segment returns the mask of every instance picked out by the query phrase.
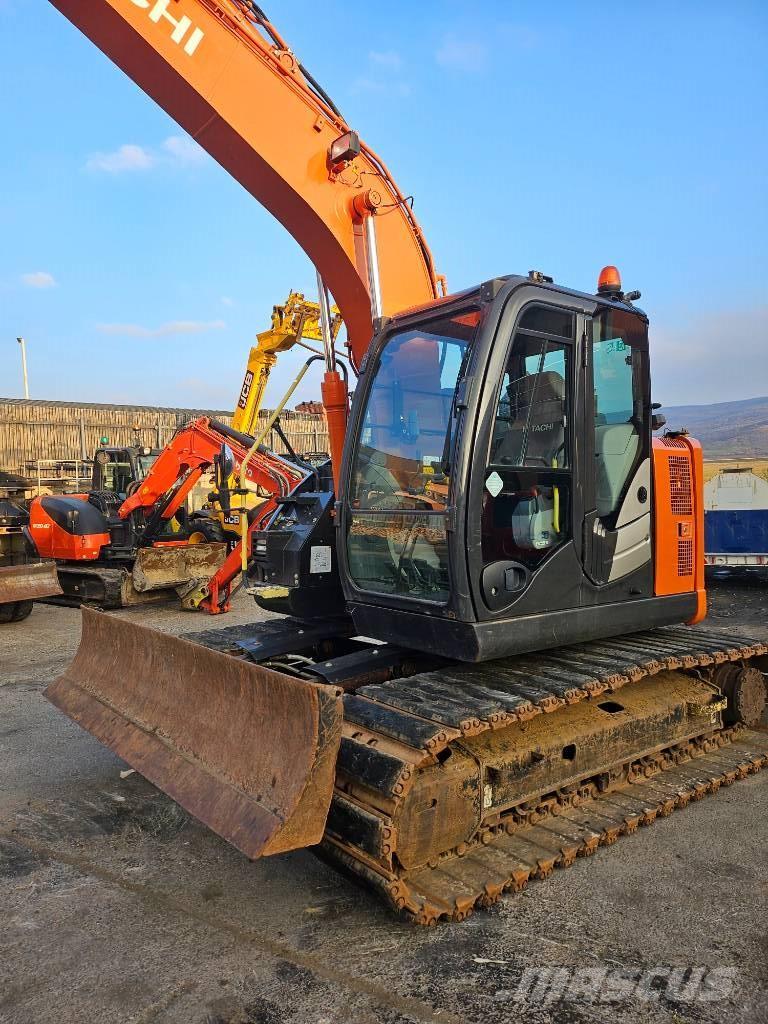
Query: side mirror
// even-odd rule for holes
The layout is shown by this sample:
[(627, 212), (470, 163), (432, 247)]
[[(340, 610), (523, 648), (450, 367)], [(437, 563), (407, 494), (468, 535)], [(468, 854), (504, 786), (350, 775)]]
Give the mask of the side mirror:
[(235, 460), (232, 449), (224, 442), (216, 459), (216, 482), (218, 490), (227, 486), (227, 482), (234, 472)]
[(651, 421), (652, 429), (654, 431), (660, 430), (666, 423), (666, 417), (661, 413), (653, 413)]

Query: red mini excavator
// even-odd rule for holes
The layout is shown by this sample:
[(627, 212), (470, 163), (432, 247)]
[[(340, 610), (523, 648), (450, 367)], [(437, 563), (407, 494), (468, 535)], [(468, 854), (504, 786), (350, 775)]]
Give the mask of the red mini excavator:
[(250, 514), (251, 529), (267, 520), (276, 507), (272, 499), (289, 493), (315, 471), (261, 449), (249, 453), (254, 439), (219, 422), (202, 417), (180, 429), (162, 452), (148, 448), (100, 449), (95, 454), (92, 490), (87, 494), (36, 497), (30, 504), (29, 534), (40, 558), (56, 559), (64, 596), (60, 600), (116, 608), (175, 591), (185, 607), (203, 607), (215, 613), (226, 609), (232, 584), (240, 571), (239, 553), (229, 551), (220, 523), (206, 515), (186, 514), (185, 500), (202, 475), (214, 467), (238, 473), (245, 462), (245, 480), (263, 491), (264, 501)]
[(51, 0), (282, 222), (308, 253), (346, 323), (356, 381), (352, 406), (326, 327), (323, 395), (330, 435), (333, 474), (309, 476), (278, 499), (268, 521), (254, 531), (248, 582), (259, 604), (289, 615), (181, 639), (86, 611), (82, 644), (72, 664), (47, 690), (49, 699), (250, 858), (320, 843), (323, 855), (371, 885), (396, 909), (422, 924), (462, 918), (499, 897), (767, 764), (768, 735), (754, 730), (765, 706), (766, 643), (698, 626), (705, 615), (701, 448), (684, 432), (652, 438), (662, 419), (652, 403), (648, 320), (611, 266), (601, 274), (596, 294), (567, 288), (540, 272), (501, 276), (445, 297), (412, 208), (380, 159), (360, 139), (257, 5), (244, 0)]

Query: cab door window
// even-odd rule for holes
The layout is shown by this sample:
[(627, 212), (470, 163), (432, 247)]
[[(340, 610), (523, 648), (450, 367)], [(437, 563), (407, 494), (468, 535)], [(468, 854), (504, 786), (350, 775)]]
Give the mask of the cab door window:
[(571, 451), (570, 447), (571, 361), (574, 317), (567, 311), (534, 306), (522, 312), (507, 359), (497, 403), (485, 478), (482, 519), (482, 552), (484, 565), (501, 560), (518, 562), (532, 569), (570, 536), (569, 516)]
[(495, 419), (490, 463), (495, 465), (528, 468), (566, 468), (569, 462), (566, 441), (566, 348), (561, 343), (519, 334), (506, 369)]

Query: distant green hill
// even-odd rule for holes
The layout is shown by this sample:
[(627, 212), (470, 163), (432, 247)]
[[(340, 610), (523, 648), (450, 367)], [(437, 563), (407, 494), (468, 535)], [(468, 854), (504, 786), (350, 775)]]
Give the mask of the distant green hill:
[(768, 458), (768, 396), (744, 400), (706, 405), (670, 406), (662, 410), (667, 419), (667, 429), (679, 429), (684, 427), (702, 443), (706, 458)]

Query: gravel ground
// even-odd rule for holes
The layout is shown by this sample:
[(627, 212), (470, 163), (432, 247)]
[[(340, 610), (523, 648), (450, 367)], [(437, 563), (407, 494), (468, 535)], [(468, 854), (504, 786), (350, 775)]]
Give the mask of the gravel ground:
[[(671, 1022), (768, 1021), (768, 944), (766, 940), (768, 772), (753, 776), (655, 824), (460, 924), (422, 930), (400, 923), (361, 889), (304, 851), (251, 863), (135, 774), (121, 778), (122, 763), (43, 700), (42, 690), (70, 659), (78, 642), (79, 611), (39, 605), (28, 622), (1, 628), (0, 655), (0, 1022), (11, 1024), (64, 1024), (96, 1021), (177, 1024), (292, 1024), (527, 1021), (578, 1024), (594, 1021)], [(711, 623), (768, 638), (768, 588), (719, 582), (711, 590)], [(157, 606), (117, 613), (173, 633), (206, 628), (207, 620)], [(252, 620), (255, 606), (242, 596), (225, 624)], [(550, 988), (528, 984), (531, 969), (549, 969)], [(686, 968), (707, 969), (703, 974), (680, 974)]]

